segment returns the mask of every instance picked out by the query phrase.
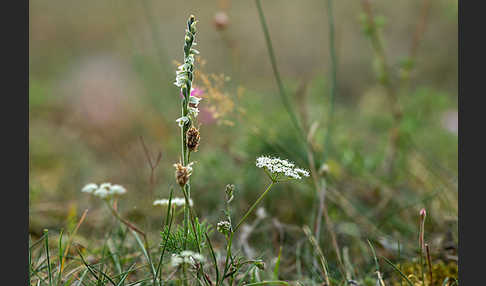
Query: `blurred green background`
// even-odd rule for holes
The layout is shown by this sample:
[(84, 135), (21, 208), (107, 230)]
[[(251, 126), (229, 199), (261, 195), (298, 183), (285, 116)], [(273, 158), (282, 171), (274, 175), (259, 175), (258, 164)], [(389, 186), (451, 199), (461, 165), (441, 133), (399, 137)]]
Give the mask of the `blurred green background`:
[[(179, 90), (174, 86), (176, 61), (181, 61), (185, 20), (192, 12), (198, 20), (197, 48), (201, 52), (195, 84), (204, 90), (200, 118), (201, 142), (199, 151), (191, 156), (195, 163), (192, 179), (192, 194), (198, 214), (214, 225), (222, 215), (225, 184), (236, 184), (235, 214), (241, 214), (265, 187), (268, 178), (254, 165), (256, 157), (265, 154), (291, 159), (302, 167), (309, 168), (307, 155), (280, 100), (254, 1), (127, 1), (123, 0), (45, 1), (34, 0), (30, 2), (29, 67), (30, 233), (39, 236), (43, 228), (58, 229), (65, 227), (88, 207), (90, 213), (79, 232), (87, 237), (103, 237), (103, 227), (112, 220), (101, 203), (80, 191), (84, 184), (108, 182), (124, 185), (129, 191), (119, 205), (125, 216), (157, 235), (162, 211), (151, 206), (154, 199), (167, 197), (170, 185), (175, 185), (173, 163), (178, 161), (180, 131), (175, 121), (180, 115)], [(330, 108), (329, 94), (330, 84), (329, 28), (325, 1), (264, 0), (262, 3), (286, 91), (306, 131), (315, 124), (314, 144), (319, 168), (325, 154), (330, 171), (327, 204), (341, 244), (348, 247), (356, 260), (363, 249), (363, 240), (371, 236), (381, 242), (384, 251), (390, 248), (382, 233), (403, 244), (416, 245), (418, 210), (425, 206), (428, 211), (428, 229), (433, 249), (440, 253), (445, 241), (457, 242), (457, 108), (458, 72), (457, 1), (447, 0), (431, 1), (408, 87), (398, 91), (402, 115), (395, 170), (391, 176), (380, 171), (393, 122), (386, 94), (374, 71), (375, 54), (363, 30), (361, 1), (334, 1), (336, 51), (338, 60), (336, 105), (331, 149), (323, 149)], [(414, 36), (423, 18), (424, 1), (371, 1), (373, 11), (382, 27), (382, 38), (391, 72), (399, 79), (404, 63), (410, 57)], [(300, 226), (311, 223), (317, 198), (310, 178), (301, 183), (281, 184), (262, 202), (269, 216), (284, 224)], [(150, 183), (151, 170), (141, 142), (141, 136), (153, 159), (160, 150), (162, 158), (155, 172), (155, 184)], [(272, 236), (262, 236), (263, 242), (273, 242)], [(251, 245), (264, 251), (266, 243)], [(270, 219), (267, 226), (275, 231)], [(372, 233), (373, 226), (382, 232)], [(290, 239), (283, 244), (293, 245)]]

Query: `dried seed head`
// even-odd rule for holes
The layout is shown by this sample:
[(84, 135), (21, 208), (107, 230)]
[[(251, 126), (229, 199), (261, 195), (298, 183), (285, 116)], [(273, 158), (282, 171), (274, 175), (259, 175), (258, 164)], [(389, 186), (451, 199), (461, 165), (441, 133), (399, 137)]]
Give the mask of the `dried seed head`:
[(176, 169), (175, 175), (177, 183), (182, 187), (184, 187), (187, 182), (189, 181), (189, 177), (192, 173), (192, 166), (191, 168), (192, 163), (190, 163), (186, 166), (181, 165), (183, 164), (177, 163), (173, 165)]
[(191, 127), (186, 133), (187, 146), (190, 152), (196, 152), (199, 144), (200, 138), (200, 133), (198, 129), (194, 127)]

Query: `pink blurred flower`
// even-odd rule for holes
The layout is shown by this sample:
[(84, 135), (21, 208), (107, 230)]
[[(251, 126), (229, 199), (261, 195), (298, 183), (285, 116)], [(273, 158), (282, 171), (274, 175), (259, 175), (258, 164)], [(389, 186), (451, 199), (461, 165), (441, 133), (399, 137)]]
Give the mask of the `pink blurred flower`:
[[(192, 89), (190, 96), (193, 96), (200, 97), (204, 94), (204, 90), (198, 87), (194, 86)], [(183, 98), (184, 97), (182, 93), (183, 92), (180, 92), (180, 96)]]

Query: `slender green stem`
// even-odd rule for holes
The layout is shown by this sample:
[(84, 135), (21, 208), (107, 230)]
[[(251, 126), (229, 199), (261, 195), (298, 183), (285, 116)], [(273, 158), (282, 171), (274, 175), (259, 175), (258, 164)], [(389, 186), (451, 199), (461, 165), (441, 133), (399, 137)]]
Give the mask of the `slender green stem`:
[(210, 240), (208, 235), (206, 231), (205, 236), (209, 246), (214, 264), (216, 275), (216, 280), (217, 286), (219, 283), (219, 271), (216, 257)]
[(231, 232), (231, 233), (227, 240), (228, 241), (226, 258), (224, 271), (220, 282), (219, 280), (217, 285), (218, 285), (222, 284), (227, 275), (229, 268), (229, 261), (231, 258), (231, 248), (234, 234), (238, 229), (241, 225), (248, 217), (253, 211), (260, 202), (270, 190), (272, 186), (277, 182), (273, 180), (272, 181), (266, 189), (260, 196), (253, 204), (236, 226)]
[(393, 269), (400, 274), (403, 279), (407, 282), (409, 286), (413, 286), (413, 284), (408, 278), (401, 270), (385, 257), (383, 256), (381, 256), (382, 259), (391, 266), (392, 266)]
[(223, 285), (222, 284), (223, 282), (229, 269), (229, 262), (231, 255), (231, 250), (233, 238), (234, 232), (231, 232), (229, 239), (228, 237), (227, 253), (225, 263), (224, 271), (219, 284)]
[(246, 213), (244, 216), (236, 226), (233, 231), (234, 232), (236, 232), (240, 226), (247, 218), (252, 212), (256, 207), (269, 191), (271, 188), (275, 183), (275, 181), (272, 181), (270, 185), (267, 188), (260, 196), (250, 208)]
[(294, 126), (300, 134), (302, 139), (306, 138), (303, 130), (299, 123), (285, 92), (282, 80), (281, 79), (279, 71), (278, 71), (276, 59), (273, 48), (265, 18), (263, 10), (261, 6), (260, 0), (255, 0), (257, 7), (259, 15), (261, 25), (263, 30), (267, 48), (271, 63), (274, 75), (276, 79), (279, 90), (279, 94), (286, 109), (291, 119)]
[[(166, 229), (164, 228), (168, 226), (167, 233), (164, 239), (164, 246), (161, 253), (158, 265), (156, 271), (155, 277), (159, 277), (159, 282), (160, 286), (162, 286), (162, 278), (161, 271), (160, 271), (167, 244), (167, 240), (169, 236), (172, 224), (172, 220), (174, 211), (173, 209), (171, 213), (171, 206), (173, 193), (173, 189), (171, 186), (170, 190), (169, 199), (165, 223), (162, 229)], [(156, 279), (155, 278), (152, 285), (156, 285)], [(172, 217), (171, 215), (172, 212)]]
[(189, 216), (192, 228), (196, 241), (197, 249), (200, 253), (199, 240), (195, 226), (194, 219), (194, 215), (192, 211), (192, 207), (190, 206), (189, 199), (188, 195), (183, 191), (185, 199), (185, 207), (186, 205), (189, 212)]
[(46, 229), (44, 230), (45, 242), (46, 253), (47, 261), (47, 267), (48, 271), (49, 285), (52, 285), (52, 280), (51, 267), (49, 251), (48, 233), (48, 230)]
[(328, 13), (329, 35), (329, 42), (331, 62), (331, 76), (330, 99), (330, 103), (328, 115), (328, 125), (325, 140), (324, 151), (325, 149), (324, 158), (324, 162), (329, 155), (330, 151), (331, 137), (332, 133), (335, 102), (336, 95), (337, 91), (337, 59), (335, 50), (334, 21), (332, 0), (328, 0)]

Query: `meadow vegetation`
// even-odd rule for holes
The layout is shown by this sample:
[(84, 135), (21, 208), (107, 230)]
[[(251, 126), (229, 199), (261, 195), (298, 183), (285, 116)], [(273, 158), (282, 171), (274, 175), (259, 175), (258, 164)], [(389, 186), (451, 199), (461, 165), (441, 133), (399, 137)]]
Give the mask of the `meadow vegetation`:
[[(195, 1), (171, 3), (143, 0), (139, 3), (86, 1), (83, 7), (69, 7), (59, 0), (55, 5), (31, 2), (30, 59), (29, 106), (29, 285), (126, 285), (382, 285), (458, 285), (458, 237), (457, 38), (457, 3), (453, 1), (413, 1), (408, 4), (361, 0), (347, 6), (337, 1), (310, 1), (297, 4), (290, 1), (221, 1), (205, 5)], [(87, 21), (69, 9), (77, 9), (81, 15), (90, 15)]]

